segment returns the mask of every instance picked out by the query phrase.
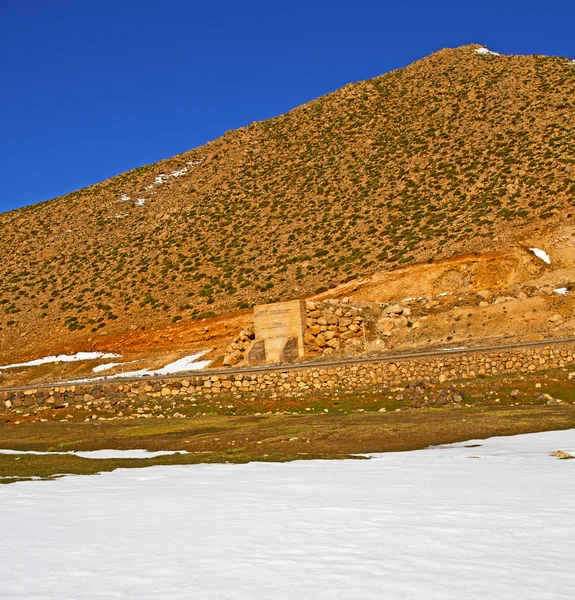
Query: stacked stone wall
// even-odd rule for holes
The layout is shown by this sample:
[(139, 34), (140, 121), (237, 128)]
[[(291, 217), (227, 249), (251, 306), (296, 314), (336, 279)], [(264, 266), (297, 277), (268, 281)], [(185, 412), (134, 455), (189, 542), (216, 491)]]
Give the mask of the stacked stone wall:
[(304, 338), (306, 355), (312, 356), (317, 355), (331, 355), (344, 346), (347, 350), (354, 347), (361, 349), (364, 336), (364, 320), (359, 308), (353, 307), (346, 298), (342, 301), (330, 300), (321, 303), (306, 302), (307, 317), (306, 324), (307, 328)]
[(454, 380), (513, 373), (525, 373), (572, 366), (575, 361), (575, 345), (566, 343), (486, 352), (475, 352), (446, 356), (389, 360), (367, 361), (329, 366), (308, 364), (290, 368), (232, 373), (199, 374), (195, 376), (149, 381), (144, 380), (122, 383), (96, 383), (0, 391), (0, 401), (7, 410), (19, 410), (23, 407), (65, 408), (80, 405), (85, 407), (105, 405), (119, 412), (130, 405), (130, 401), (172, 397), (182, 399), (204, 396), (266, 393), (283, 397), (300, 397), (319, 390), (349, 390), (379, 387), (406, 386), (423, 380), (435, 385)]

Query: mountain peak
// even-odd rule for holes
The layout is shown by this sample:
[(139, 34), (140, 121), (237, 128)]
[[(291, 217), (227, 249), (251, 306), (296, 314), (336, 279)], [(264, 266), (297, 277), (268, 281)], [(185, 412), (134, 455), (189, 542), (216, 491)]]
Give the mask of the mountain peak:
[(575, 69), (565, 60), (515, 56), (503, 62), (479, 51), (485, 46), (472, 44), (440, 51), (405, 68), (340, 89), (271, 120), (259, 122), (161, 162), (133, 170), (93, 186), (47, 202), (1, 215), (0, 324), (7, 348), (17, 348), (45, 336), (88, 336), (231, 311), (257, 303), (305, 296), (379, 271), (471, 252), (496, 249), (532, 229), (534, 222), (558, 223), (570, 216), (575, 193), (575, 176), (572, 149), (575, 144)]

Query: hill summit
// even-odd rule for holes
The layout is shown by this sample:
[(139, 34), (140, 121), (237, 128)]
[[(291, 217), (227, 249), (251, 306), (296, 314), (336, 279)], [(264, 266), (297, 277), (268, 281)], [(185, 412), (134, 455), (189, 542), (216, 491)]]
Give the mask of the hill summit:
[(65, 196), (0, 215), (0, 315), (1, 355), (12, 356), (39, 339), (98, 335), (227, 313), (259, 303), (307, 296), (376, 272), (468, 253), (502, 249), (538, 228), (554, 226), (573, 216), (575, 193), (575, 63), (562, 57), (497, 55), (477, 45), (442, 50), (399, 70), (346, 86), (278, 117), (229, 132), (217, 140), (164, 161), (133, 170)]

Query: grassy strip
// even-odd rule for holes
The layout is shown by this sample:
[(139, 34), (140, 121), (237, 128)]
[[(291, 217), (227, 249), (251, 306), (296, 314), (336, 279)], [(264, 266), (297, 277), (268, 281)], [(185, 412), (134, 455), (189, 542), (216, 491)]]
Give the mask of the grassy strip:
[(548, 430), (575, 428), (575, 406), (497, 406), (465, 407), (460, 409), (434, 408), (388, 413), (368, 412), (364, 413), (248, 416), (208, 416), (200, 419), (170, 420), (150, 419), (145, 422), (115, 421), (84, 423), (46, 422), (23, 423), (16, 427), (3, 427), (1, 446), (5, 448), (47, 451), (144, 448), (150, 450), (187, 450), (189, 454), (164, 456), (147, 459), (87, 459), (69, 455), (0, 455), (0, 482), (8, 483), (26, 478), (48, 478), (64, 474), (91, 474), (123, 468), (138, 468), (146, 466), (209, 463), (243, 463), (251, 461), (288, 461), (298, 459), (329, 459), (348, 458), (355, 454), (421, 449), (429, 446), (497, 435), (510, 435)]

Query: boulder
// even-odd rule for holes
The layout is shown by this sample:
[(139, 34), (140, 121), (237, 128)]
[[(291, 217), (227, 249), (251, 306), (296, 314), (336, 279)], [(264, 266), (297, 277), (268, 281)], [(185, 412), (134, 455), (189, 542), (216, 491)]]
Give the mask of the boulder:
[(403, 313), (403, 309), (401, 305), (397, 304), (396, 304), (386, 307), (385, 312), (389, 314), (394, 314), (399, 315)]
[(241, 359), (242, 358), (242, 354), (239, 350), (235, 350), (230, 354), (229, 354), (224, 358), (223, 363), (226, 366), (233, 366), (237, 364)]
[(306, 333), (304, 336), (304, 343), (307, 344), (314, 344), (315, 342), (315, 336), (309, 333)]
[(354, 338), (356, 334), (352, 331), (348, 331), (341, 334), (340, 337), (342, 340), (346, 340)]

